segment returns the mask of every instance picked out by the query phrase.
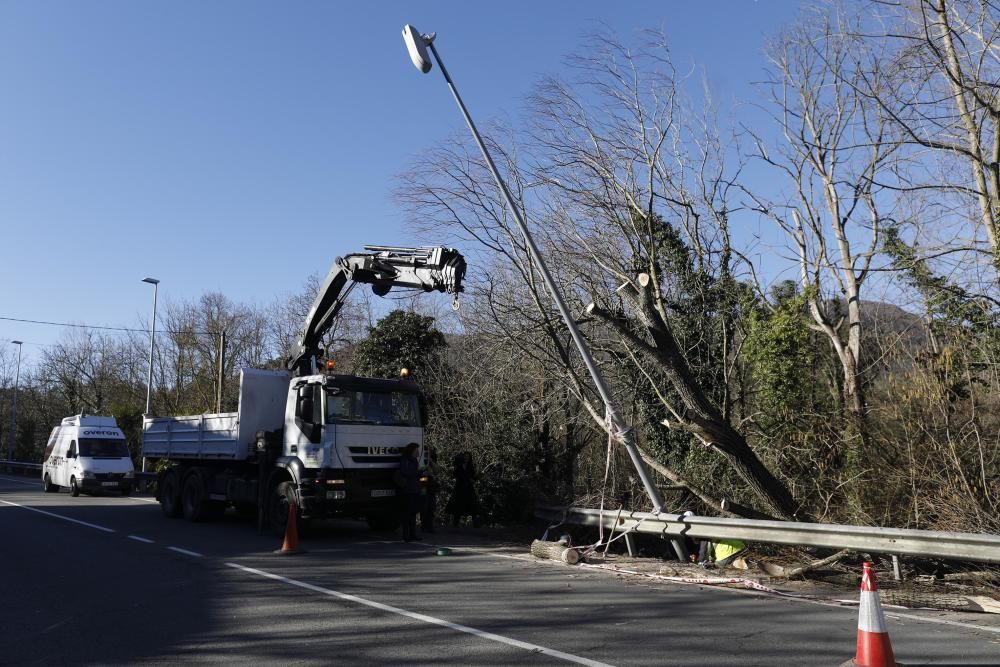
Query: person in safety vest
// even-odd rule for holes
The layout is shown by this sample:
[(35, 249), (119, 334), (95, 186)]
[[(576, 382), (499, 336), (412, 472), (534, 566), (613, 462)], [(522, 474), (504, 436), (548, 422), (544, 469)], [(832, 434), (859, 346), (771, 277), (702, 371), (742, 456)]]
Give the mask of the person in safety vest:
[(740, 540), (732, 539), (712, 541), (701, 541), (699, 546), (698, 563), (702, 565), (713, 563), (719, 568), (727, 567), (740, 555), (746, 550), (746, 544)]

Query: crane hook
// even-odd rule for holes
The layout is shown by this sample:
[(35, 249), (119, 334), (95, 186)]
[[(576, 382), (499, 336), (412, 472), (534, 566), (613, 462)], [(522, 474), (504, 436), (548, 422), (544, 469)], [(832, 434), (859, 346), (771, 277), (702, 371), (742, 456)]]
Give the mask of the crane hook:
[(456, 295), (453, 298), (452, 304), (451, 306), (453, 311), (458, 311), (460, 308), (460, 302), (458, 294), (454, 294)]

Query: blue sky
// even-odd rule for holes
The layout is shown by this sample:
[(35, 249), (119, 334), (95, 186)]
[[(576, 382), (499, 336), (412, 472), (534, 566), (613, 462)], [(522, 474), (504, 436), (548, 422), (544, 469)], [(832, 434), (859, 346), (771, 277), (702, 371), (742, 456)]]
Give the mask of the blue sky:
[[(464, 126), (439, 74), (420, 76), (410, 63), (399, 33), (405, 22), (438, 34), (437, 45), (473, 114), (482, 125), (490, 116), (520, 117), (523, 97), (541, 76), (562, 71), (562, 58), (578, 49), (587, 34), (605, 25), (626, 39), (642, 28), (661, 28), (668, 34), (677, 66), (703, 69), (724, 109), (733, 100), (752, 101), (764, 67), (763, 40), (797, 15), (798, 0), (682, 2), (312, 2), (268, 3), (243, 1), (175, 2), (3, 0), (0, 4), (0, 308), (0, 317), (134, 327), (149, 311), (151, 294), (143, 276), (159, 277), (161, 300), (193, 300), (206, 291), (220, 291), (235, 300), (262, 304), (299, 289), (308, 274), (326, 271), (336, 255), (359, 250), (365, 243), (431, 243), (434, 239), (415, 239), (392, 196), (398, 174), (424, 151)], [(0, 321), (0, 345), (21, 338), (28, 363), (64, 333), (61, 328)]]

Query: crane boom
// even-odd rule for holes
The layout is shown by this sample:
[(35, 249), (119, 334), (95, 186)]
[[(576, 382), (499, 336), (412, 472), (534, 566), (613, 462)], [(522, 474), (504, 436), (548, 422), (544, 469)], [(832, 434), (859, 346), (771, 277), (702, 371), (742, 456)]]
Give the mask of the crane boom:
[(296, 376), (316, 373), (316, 359), (324, 353), (320, 343), (322, 338), (330, 329), (351, 290), (358, 283), (370, 284), (374, 293), (384, 297), (394, 286), (457, 294), (462, 291), (466, 265), (464, 257), (456, 249), (441, 247), (425, 247), (365, 246), (366, 253), (356, 253), (337, 258), (316, 297), (305, 321), (302, 333), (292, 354), (287, 361), (287, 368)]

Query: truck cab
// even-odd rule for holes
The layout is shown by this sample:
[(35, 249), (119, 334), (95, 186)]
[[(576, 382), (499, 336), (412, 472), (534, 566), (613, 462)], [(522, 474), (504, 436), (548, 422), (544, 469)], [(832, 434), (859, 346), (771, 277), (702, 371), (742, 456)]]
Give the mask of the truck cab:
[(403, 379), (381, 379), (342, 375), (313, 375), (299, 378), (291, 385), (286, 406), (285, 433), (283, 453), (288, 460), (301, 462), (302, 468), (298, 472), (299, 488), (305, 513), (332, 516), (365, 517), (374, 525), (387, 525), (395, 518), (393, 472), (397, 469), (402, 448), (411, 443), (423, 447), (423, 424), (419, 388), (416, 383)]
[(68, 488), (74, 497), (82, 493), (93, 493), (103, 491), (116, 491), (126, 496), (132, 491), (134, 479), (134, 469), (124, 434), (119, 428), (114, 417), (81, 414), (65, 418), (51, 432), (44, 454), (41, 474), (44, 492), (57, 492), (64, 487)]

